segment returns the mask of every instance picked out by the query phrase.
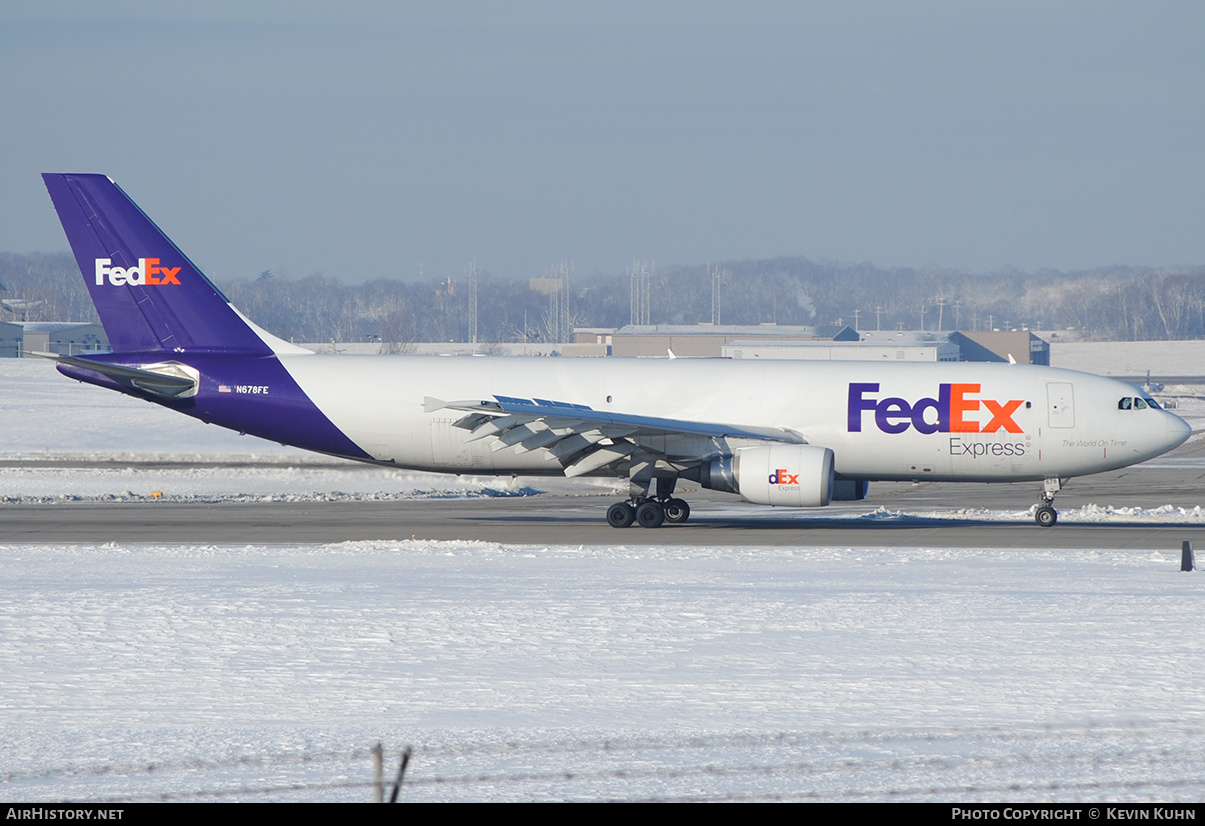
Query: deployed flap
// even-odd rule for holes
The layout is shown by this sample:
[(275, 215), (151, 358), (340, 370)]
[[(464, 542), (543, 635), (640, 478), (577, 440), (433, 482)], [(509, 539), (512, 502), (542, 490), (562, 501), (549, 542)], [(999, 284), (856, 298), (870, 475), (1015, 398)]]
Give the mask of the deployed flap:
[(703, 422), (615, 413), (594, 410), (588, 406), (540, 399), (528, 399), (494, 395), (494, 401), (457, 401), (443, 403), (444, 408), (496, 416), (514, 416), (516, 425), (539, 419), (550, 420), (550, 426), (580, 428), (584, 423), (596, 427), (600, 425), (622, 425), (635, 428), (635, 432), (652, 435), (693, 435), (717, 438), (737, 438), (792, 443), (807, 443), (800, 434), (785, 429)]
[(638, 447), (642, 453), (683, 466), (689, 466), (730, 450), (724, 440), (731, 439), (765, 442), (808, 443), (802, 435), (786, 429), (736, 425), (605, 412), (584, 405), (541, 399), (532, 399), (495, 395), (492, 400), (446, 402), (428, 396), (424, 401), (424, 409), (430, 413), (443, 408), (469, 413), (454, 425), (469, 431), (465, 441), (495, 439), (494, 451), (510, 446), (521, 452), (536, 449), (547, 450), (546, 459), (560, 461), (567, 476), (584, 475), (629, 458)]

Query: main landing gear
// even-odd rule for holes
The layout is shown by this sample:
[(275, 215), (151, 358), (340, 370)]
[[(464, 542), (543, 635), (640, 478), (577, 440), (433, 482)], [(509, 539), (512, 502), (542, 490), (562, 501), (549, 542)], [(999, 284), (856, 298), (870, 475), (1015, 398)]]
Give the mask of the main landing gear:
[(1042, 527), (1053, 527), (1057, 522), (1058, 515), (1053, 506), (1054, 496), (1061, 490), (1064, 480), (1060, 478), (1049, 478), (1044, 481), (1044, 487), (1040, 497), (1040, 501), (1035, 510), (1034, 516), (1037, 524)]
[(633, 495), (628, 501), (612, 504), (607, 511), (607, 520), (609, 525), (616, 528), (625, 528), (637, 523), (646, 528), (657, 528), (665, 523), (678, 524), (686, 522), (690, 514), (689, 504), (683, 499), (671, 497), (677, 478), (656, 478), (656, 497), (647, 496), (647, 482), (641, 491), (633, 491)]
[(646, 528), (656, 528), (665, 523), (679, 524), (687, 521), (690, 513), (689, 503), (679, 498), (670, 498), (663, 500), (652, 498), (645, 498), (642, 500), (622, 502), (611, 505), (607, 511), (607, 521), (614, 528), (625, 528), (637, 523)]

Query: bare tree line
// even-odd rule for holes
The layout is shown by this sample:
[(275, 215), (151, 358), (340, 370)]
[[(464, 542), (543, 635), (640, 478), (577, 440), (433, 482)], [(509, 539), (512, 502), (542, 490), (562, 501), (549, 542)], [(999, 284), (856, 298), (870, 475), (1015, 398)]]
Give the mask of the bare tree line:
[[(1044, 331), (1075, 329), (1085, 338), (1101, 340), (1205, 339), (1205, 267), (1150, 268), (1116, 267), (1076, 273), (1004, 271), (984, 275), (941, 269), (878, 268), (793, 257), (725, 263), (722, 307), (724, 324), (847, 324), (863, 330), (1022, 328)], [(297, 341), (379, 341), (384, 352), (404, 352), (408, 342), (465, 341), (470, 331), (468, 282), (449, 278), (404, 282), (382, 278), (352, 285), (319, 273), (300, 278), (266, 273), (221, 281), (218, 285), (236, 306), (273, 333)], [(0, 298), (6, 305), (0, 320), (96, 321), (96, 316), (74, 259), (68, 254), (0, 254)], [(556, 329), (548, 296), (532, 290), (527, 281), (498, 278), (483, 270), (478, 277), (479, 341), (547, 341)], [(650, 290), (648, 319), (655, 324), (695, 324), (713, 319), (713, 280), (706, 265), (657, 268)], [(618, 328), (631, 318), (629, 274), (621, 273), (574, 276), (569, 297), (569, 316), (573, 326)]]

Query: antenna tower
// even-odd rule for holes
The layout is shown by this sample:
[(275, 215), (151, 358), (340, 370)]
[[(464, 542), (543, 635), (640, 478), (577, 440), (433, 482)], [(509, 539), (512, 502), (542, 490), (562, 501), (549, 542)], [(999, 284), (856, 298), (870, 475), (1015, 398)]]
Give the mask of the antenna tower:
[(655, 265), (645, 260), (636, 260), (628, 270), (630, 282), (630, 302), (631, 306), (630, 323), (634, 325), (650, 325), (651, 286), (651, 274), (655, 269)]
[(710, 264), (708, 268), (711, 279), (712, 291), (712, 302), (711, 323), (718, 326), (721, 322), (721, 298), (722, 282), (725, 276), (729, 274), (727, 270), (723, 270), (717, 265), (713, 268)]
[(544, 282), (539, 291), (546, 291), (549, 297), (548, 319), (547, 323), (549, 336), (552, 341), (561, 342), (567, 341), (571, 337), (572, 331), (570, 324), (569, 297), (569, 284), (573, 265), (570, 260), (549, 266), (547, 278), (536, 280)]
[(475, 345), (478, 341), (478, 284), (479, 272), (477, 268), (475, 258), (470, 263), (467, 271), (470, 291), (469, 298), (469, 341)]
[(567, 260), (560, 263), (559, 270), (561, 298), (560, 303), (560, 341), (569, 341), (572, 336), (572, 332), (570, 317), (570, 279), (574, 262)]

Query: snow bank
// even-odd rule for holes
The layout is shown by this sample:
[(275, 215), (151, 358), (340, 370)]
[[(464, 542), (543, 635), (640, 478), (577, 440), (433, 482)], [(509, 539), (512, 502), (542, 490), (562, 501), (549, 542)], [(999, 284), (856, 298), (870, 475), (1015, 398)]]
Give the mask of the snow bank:
[(122, 799), (368, 800), (372, 743), (418, 746), (407, 800), (633, 799), (652, 798), (891, 800), (1198, 799), (1205, 791), (1205, 756), (1198, 747), (1205, 713), (1189, 701), (1205, 679), (1195, 633), (1205, 579), (1178, 572), (1178, 553), (1026, 550), (498, 545), (486, 542), (408, 541), (282, 546), (135, 545), (0, 545), (0, 708), (0, 778), (9, 800)]

